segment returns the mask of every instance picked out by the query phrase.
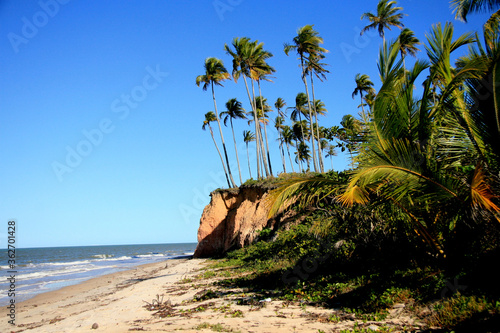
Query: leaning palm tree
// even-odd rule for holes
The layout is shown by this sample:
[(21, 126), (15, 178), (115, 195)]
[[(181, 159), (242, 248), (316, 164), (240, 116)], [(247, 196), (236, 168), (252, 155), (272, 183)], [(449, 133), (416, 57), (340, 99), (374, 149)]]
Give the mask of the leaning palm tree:
[[(299, 56), (301, 67), (301, 77), (305, 87), (307, 98), (309, 112), (310, 128), (311, 132), (313, 129), (313, 123), (311, 101), (309, 95), (309, 91), (306, 76), (306, 60), (311, 59), (322, 59), (324, 53), (329, 51), (320, 46), (323, 42), (323, 38), (319, 36), (318, 32), (314, 30), (312, 25), (307, 25), (297, 29), (297, 36), (293, 38), (293, 44), (284, 43), (284, 52), (288, 55), (291, 51), (295, 51)], [(314, 168), (316, 172), (319, 170), (315, 149), (314, 140), (314, 136), (311, 136), (312, 154)]]
[(249, 153), (248, 146), (250, 142), (255, 141), (255, 136), (251, 131), (247, 130), (246, 129), (243, 133), (243, 139), (246, 145), (247, 155), (249, 172), (250, 178), (252, 178), (251, 171)]
[(207, 125), (208, 127), (215, 146), (220, 157), (223, 168), (225, 173), (229, 188), (231, 188), (232, 187), (230, 182), (224, 161), (216, 141), (213, 134), (213, 131), (210, 125), (210, 122), (218, 120), (216, 118), (215, 112), (210, 111), (209, 112), (205, 114), (205, 120), (204, 118), (202, 129), (206, 130)]
[(221, 138), (226, 161), (228, 174), (232, 184), (231, 188), (232, 187), (237, 187), (232, 176), (227, 151), (225, 144), (219, 117), (218, 113), (216, 100), (215, 96), (214, 85), (224, 86), (220, 83), (230, 78), (230, 75), (227, 71), (223, 64), (222, 60), (212, 57), (205, 59), (204, 67), (205, 69), (205, 74), (200, 75), (196, 77), (196, 85), (199, 86), (203, 83), (202, 88), (205, 92), (209, 87), (211, 87), (216, 119), (217, 121)]
[[(256, 41), (251, 42), (247, 36), (241, 38), (234, 38), (232, 44), (233, 48), (225, 44), (225, 51), (233, 57), (233, 78), (237, 81), (240, 76), (243, 76), (247, 93), (252, 109), (254, 120), (258, 119), (257, 110), (255, 95), (254, 81), (258, 82), (261, 77), (274, 71), (265, 61), (273, 55), (263, 49), (263, 44)], [(260, 137), (259, 122), (255, 121), (256, 144), (257, 160), (257, 177), (261, 178), (260, 165), (260, 159), (262, 158), (265, 168), (266, 176), (270, 176), (270, 172), (267, 165), (264, 155), (263, 139)], [(251, 94), (247, 80), (248, 77), (251, 82), (252, 90)]]
[(468, 14), (476, 12), (497, 11), (500, 9), (500, 0), (452, 0), (451, 5), (456, 14), (455, 18), (466, 22)]
[[(295, 122), (296, 121), (302, 122), (302, 115), (306, 117), (306, 119), (308, 114), (307, 109), (308, 109), (307, 104), (307, 94), (301, 92), (296, 95), (295, 102), (295, 106), (287, 108), (292, 111), (290, 115), (291, 120)], [(303, 131), (302, 132), (301, 137), (305, 137)]]
[(374, 93), (375, 91), (373, 87), (373, 83), (368, 75), (359, 73), (355, 75), (355, 80), (356, 86), (352, 94), (352, 96), (353, 100), (355, 96), (359, 93), (361, 101), (362, 114), (361, 115), (362, 119), (366, 124), (368, 121), (368, 119), (364, 109), (363, 96), (364, 93), (368, 93), (372, 92)]
[(220, 113), (221, 117), (224, 117), (224, 125), (227, 126), (227, 122), (229, 118), (231, 126), (232, 131), (235, 150), (236, 155), (239, 174), (240, 184), (243, 184), (239, 159), (236, 141), (234, 131), (233, 123), (233, 119), (246, 119), (245, 110), (242, 106), (241, 102), (240, 102), (235, 98), (231, 98), (226, 104), (226, 111)]
[(403, 14), (398, 12), (404, 8), (400, 7), (392, 7), (396, 5), (396, 1), (380, 0), (377, 6), (377, 10), (376, 14), (369, 12), (362, 14), (361, 18), (362, 20), (366, 18), (369, 20), (370, 24), (363, 28), (360, 34), (362, 35), (365, 31), (372, 29), (376, 29), (381, 37), (383, 38), (383, 42), (385, 43), (385, 34), (384, 30), (387, 29), (391, 30), (391, 26), (394, 26), (398, 28), (402, 29), (403, 25), (401, 21)]

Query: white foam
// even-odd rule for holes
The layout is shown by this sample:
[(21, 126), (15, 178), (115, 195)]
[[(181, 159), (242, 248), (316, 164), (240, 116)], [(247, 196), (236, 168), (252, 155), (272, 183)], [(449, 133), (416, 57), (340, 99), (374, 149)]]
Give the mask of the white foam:
[(94, 255), (91, 257), (101, 259), (105, 259), (114, 257), (114, 255), (112, 254), (96, 254), (98, 255)]

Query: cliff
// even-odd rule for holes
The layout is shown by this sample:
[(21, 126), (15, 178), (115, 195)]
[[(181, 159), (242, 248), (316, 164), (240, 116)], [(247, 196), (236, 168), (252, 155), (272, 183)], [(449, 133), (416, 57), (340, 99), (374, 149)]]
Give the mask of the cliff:
[[(211, 202), (205, 208), (202, 215), (198, 232), (198, 244), (194, 254), (194, 258), (210, 257), (220, 255), (230, 250), (244, 247), (252, 243), (258, 235), (258, 231), (264, 228), (269, 228), (274, 229), (285, 220), (285, 217), (269, 219), (267, 218), (269, 209), (266, 206), (265, 201), (268, 196), (269, 189), (258, 186), (243, 186), (238, 189), (224, 190), (215, 191), (211, 193)], [(292, 214), (288, 213), (286, 218), (289, 218)]]

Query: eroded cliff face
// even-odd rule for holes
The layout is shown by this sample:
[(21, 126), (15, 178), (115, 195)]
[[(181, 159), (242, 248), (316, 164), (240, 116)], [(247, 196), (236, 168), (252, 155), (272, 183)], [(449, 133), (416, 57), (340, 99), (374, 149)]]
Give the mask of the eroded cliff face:
[(205, 207), (202, 215), (198, 232), (198, 245), (194, 254), (195, 258), (218, 256), (230, 250), (243, 247), (252, 243), (258, 235), (258, 231), (264, 228), (274, 228), (277, 223), (279, 223), (279, 219), (267, 219), (269, 209), (265, 203), (266, 199), (269, 195), (268, 190), (255, 186), (244, 187), (234, 190), (219, 191), (211, 193), (211, 203)]

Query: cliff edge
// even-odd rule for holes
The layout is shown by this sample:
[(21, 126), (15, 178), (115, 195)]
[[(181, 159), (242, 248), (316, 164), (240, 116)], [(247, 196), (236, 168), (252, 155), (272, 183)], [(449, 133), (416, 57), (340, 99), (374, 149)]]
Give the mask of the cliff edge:
[(244, 247), (252, 243), (258, 235), (258, 231), (264, 228), (275, 228), (281, 219), (275, 218), (267, 219), (269, 209), (264, 202), (269, 195), (270, 189), (257, 186), (243, 186), (237, 189), (225, 190), (218, 190), (211, 193), (211, 202), (205, 207), (200, 221), (200, 225), (198, 231), (198, 244), (194, 254), (194, 258), (200, 258), (211, 257), (221, 255), (230, 250)]

